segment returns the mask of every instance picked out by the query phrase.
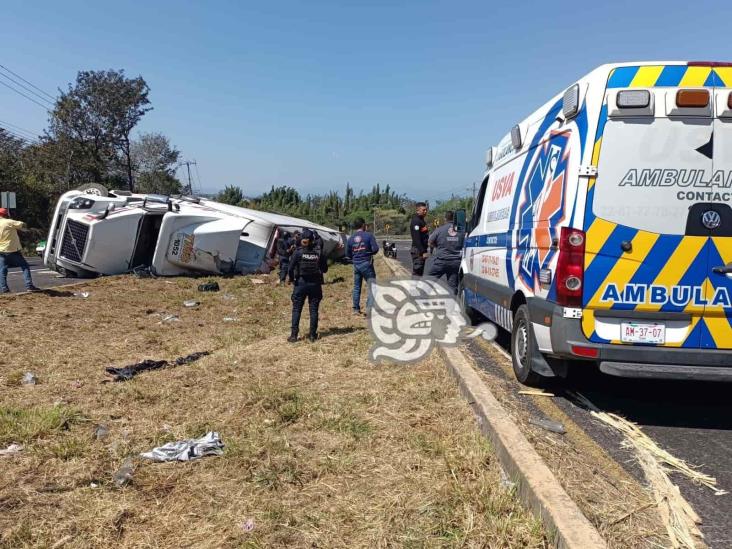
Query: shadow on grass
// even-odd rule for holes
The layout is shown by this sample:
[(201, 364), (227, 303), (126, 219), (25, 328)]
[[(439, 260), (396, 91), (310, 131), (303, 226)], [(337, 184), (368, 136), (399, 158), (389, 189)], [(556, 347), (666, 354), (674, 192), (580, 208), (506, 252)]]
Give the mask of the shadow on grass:
[(329, 328), (323, 331), (319, 332), (319, 338), (329, 337), (330, 336), (350, 334), (359, 331), (365, 330), (366, 328), (361, 326), (359, 327), (354, 327), (350, 326), (348, 327), (337, 327)]

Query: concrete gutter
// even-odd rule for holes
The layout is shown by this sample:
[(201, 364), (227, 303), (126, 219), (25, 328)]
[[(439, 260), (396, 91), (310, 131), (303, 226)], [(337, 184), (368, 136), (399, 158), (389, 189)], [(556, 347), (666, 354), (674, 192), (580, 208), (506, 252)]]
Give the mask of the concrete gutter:
[[(462, 393), (477, 415), (482, 433), (491, 441), (500, 461), (510, 478), (517, 481), (519, 494), (522, 500), (543, 522), (551, 541), (559, 548), (576, 549), (607, 548), (607, 544), (596, 529), (583, 514), (577, 505), (569, 496), (543, 460), (485, 384), (460, 348), (441, 348), (449, 370), (456, 380)], [(409, 273), (397, 261), (383, 260), (395, 276), (410, 277)]]

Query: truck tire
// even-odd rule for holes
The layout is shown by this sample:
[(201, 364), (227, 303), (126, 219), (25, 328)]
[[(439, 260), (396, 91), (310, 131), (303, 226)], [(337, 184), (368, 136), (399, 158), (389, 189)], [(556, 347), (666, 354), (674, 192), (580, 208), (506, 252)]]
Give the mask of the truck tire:
[(89, 183), (77, 187), (77, 190), (81, 191), (87, 194), (103, 197), (109, 196), (109, 192), (107, 188), (100, 184), (94, 183)]
[(518, 381), (525, 385), (538, 387), (543, 385), (545, 378), (533, 371), (531, 365), (535, 358), (535, 354), (540, 352), (536, 343), (529, 316), (528, 306), (524, 304), (519, 307), (514, 316), (513, 324), (511, 334), (511, 354), (513, 370)]

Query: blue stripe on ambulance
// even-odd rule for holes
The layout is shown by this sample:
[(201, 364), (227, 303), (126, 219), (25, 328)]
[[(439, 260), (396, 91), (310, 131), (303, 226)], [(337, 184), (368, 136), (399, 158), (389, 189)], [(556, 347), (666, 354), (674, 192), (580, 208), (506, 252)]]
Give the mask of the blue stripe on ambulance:
[(631, 241), (639, 231), (628, 227), (619, 225), (613, 229), (605, 243), (598, 252), (596, 256), (590, 265), (585, 271), (584, 277), (585, 283), (584, 298), (584, 302), (588, 303), (592, 298), (600, 287), (606, 282), (606, 278), (617, 262), (622, 251), (621, 243), (626, 240)]

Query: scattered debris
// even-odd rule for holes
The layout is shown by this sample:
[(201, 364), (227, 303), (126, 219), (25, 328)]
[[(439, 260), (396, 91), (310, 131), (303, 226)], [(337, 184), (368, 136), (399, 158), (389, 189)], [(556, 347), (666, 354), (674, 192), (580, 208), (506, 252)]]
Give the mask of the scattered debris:
[(77, 379), (71, 382), (71, 387), (76, 389), (80, 389), (84, 384), (82, 381)]
[(11, 455), (19, 453), (23, 450), (23, 446), (18, 444), (10, 444), (7, 448), (0, 450), (0, 456), (4, 456)]
[(128, 456), (125, 460), (122, 465), (113, 476), (113, 480), (116, 486), (122, 487), (128, 484), (132, 481), (134, 470), (134, 466), (132, 458)]
[(202, 284), (198, 286), (198, 291), (201, 292), (216, 292), (220, 290), (220, 288), (218, 282), (214, 281), (209, 281), (209, 282)]
[(34, 373), (30, 372), (26, 372), (23, 377), (22, 380), (22, 384), (27, 385), (36, 385), (38, 381), (38, 379)]
[(252, 284), (265, 284), (266, 282), (264, 280), (255, 278), (253, 278), (249, 280), (251, 280)]
[(158, 369), (167, 367), (178, 366), (194, 362), (205, 356), (211, 354), (210, 350), (201, 352), (196, 352), (183, 357), (176, 358), (174, 361), (147, 359), (123, 368), (107, 367), (106, 372), (111, 375), (115, 376), (114, 381), (128, 381), (138, 374), (144, 371)]
[(531, 418), (527, 421), (531, 424), (552, 432), (560, 434), (565, 434), (566, 430), (562, 423), (542, 418)]
[(132, 269), (133, 274), (138, 278), (156, 278), (152, 271), (151, 266), (142, 266), (142, 265)]
[(499, 466), (500, 478), (500, 483), (501, 487), (505, 490), (510, 491), (514, 490), (516, 486), (516, 482), (511, 480), (506, 472), (503, 468)]
[(222, 455), (224, 445), (221, 440), (218, 432), (208, 432), (203, 437), (196, 439), (188, 439), (169, 443), (139, 455), (144, 458), (159, 462), (176, 461), (188, 461), (209, 455)]
[(685, 462), (662, 449), (635, 424), (618, 415), (601, 411), (589, 399), (578, 393), (573, 393), (574, 398), (588, 409), (593, 417), (618, 430), (624, 437), (623, 446), (633, 450), (653, 493), (661, 517), (671, 541), (671, 547), (691, 549), (699, 546), (703, 541), (703, 535), (698, 526), (702, 521), (681, 494), (679, 488), (673, 484), (669, 476), (671, 471), (680, 473), (695, 483), (710, 488), (718, 495), (727, 493), (718, 488), (716, 479), (692, 468)]
[(180, 321), (179, 317), (173, 314), (167, 314), (162, 317), (161, 323), (168, 322), (178, 322)]
[(539, 390), (522, 390), (518, 392), (519, 395), (542, 396), (548, 397), (552, 397), (556, 396), (552, 393), (546, 392)]
[(223, 322), (238, 322), (238, 319), (233, 317), (224, 317), (223, 320)]
[(221, 297), (223, 300), (227, 301), (231, 301), (236, 299), (234, 295), (228, 293), (224, 293)]
[(194, 308), (199, 306), (200, 304), (201, 303), (195, 300), (188, 300), (183, 302), (183, 305), (188, 308)]
[(86, 291), (81, 291), (79, 292), (74, 292), (73, 295), (75, 297), (86, 299), (87, 298), (90, 296), (90, 292)]
[(89, 487), (93, 489), (98, 488), (99, 484), (95, 482), (91, 482), (89, 486)]
[(109, 434), (109, 430), (107, 426), (103, 424), (100, 424), (96, 426), (94, 433), (94, 438), (97, 440), (103, 440), (107, 438)]
[(241, 526), (242, 530), (246, 533), (252, 532), (254, 529), (254, 522), (253, 518), (248, 518)]

